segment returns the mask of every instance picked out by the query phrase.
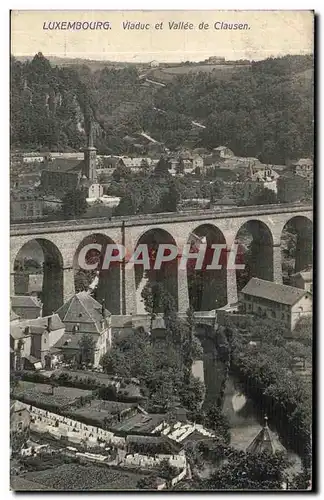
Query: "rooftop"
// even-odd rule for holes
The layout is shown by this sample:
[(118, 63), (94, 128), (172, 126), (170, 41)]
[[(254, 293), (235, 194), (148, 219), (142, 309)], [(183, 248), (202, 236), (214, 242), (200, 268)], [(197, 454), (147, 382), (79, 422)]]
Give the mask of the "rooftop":
[(247, 295), (266, 299), (271, 301), (288, 305), (293, 305), (308, 292), (302, 289), (297, 288), (286, 285), (275, 283), (257, 278), (252, 278), (242, 290), (241, 292)]
[(76, 158), (71, 159), (67, 159), (59, 158), (49, 162), (44, 170), (44, 171), (57, 172), (74, 172), (81, 171), (83, 167), (83, 160), (75, 159)]
[(38, 298), (34, 296), (22, 295), (15, 295), (10, 298), (12, 307), (23, 307), (27, 308), (32, 307), (41, 307), (41, 303)]
[(102, 164), (104, 168), (107, 167), (113, 166), (113, 167), (117, 166), (118, 162), (120, 162), (120, 158), (118, 157), (103, 157), (102, 160)]
[[(83, 333), (64, 333), (57, 342), (54, 347), (57, 349), (71, 349), (76, 350), (80, 348), (80, 341), (81, 341), (83, 337)], [(99, 335), (100, 334), (94, 334), (93, 337), (94, 342), (98, 339)]]
[(142, 433), (150, 433), (160, 424), (165, 420), (165, 415), (161, 414), (153, 414), (147, 415), (140, 413), (126, 419), (120, 423), (115, 425), (114, 428), (117, 431), (121, 431), (129, 433), (131, 432)]
[(295, 164), (296, 165), (311, 165), (312, 167), (313, 163), (313, 160), (309, 158), (302, 158), (298, 160)]
[(104, 317), (110, 316), (110, 312), (102, 305), (98, 302), (85, 290), (74, 295), (58, 309), (57, 313), (64, 323), (81, 323), (95, 326), (95, 331), (99, 333), (101, 331), (100, 324), (103, 318), (103, 311), (104, 313)]
[(64, 325), (57, 314), (52, 315), (44, 317), (40, 317), (35, 319), (27, 319), (21, 320), (10, 325), (10, 333), (11, 337), (17, 340), (24, 337), (28, 336), (32, 334), (41, 334), (49, 328), (50, 331), (56, 331), (54, 330), (64, 329)]
[(11, 308), (10, 311), (10, 322), (20, 319), (20, 318)]
[(284, 451), (285, 449), (281, 444), (278, 439), (276, 439), (270, 430), (268, 426), (268, 419), (266, 415), (264, 418), (264, 426), (257, 435), (247, 448), (246, 450), (248, 453), (252, 453), (256, 454), (264, 452), (268, 452), (272, 454), (276, 453), (278, 451)]
[(292, 278), (294, 278), (298, 276), (302, 277), (305, 281), (312, 281), (313, 279), (313, 269), (311, 265), (310, 267), (309, 267), (291, 275)]
[(25, 321), (26, 325), (38, 327), (43, 328), (43, 330), (49, 328), (50, 331), (54, 331), (56, 330), (63, 329), (64, 325), (61, 320), (58, 314), (54, 312), (54, 314), (47, 316), (41, 317), (34, 319), (27, 320)]

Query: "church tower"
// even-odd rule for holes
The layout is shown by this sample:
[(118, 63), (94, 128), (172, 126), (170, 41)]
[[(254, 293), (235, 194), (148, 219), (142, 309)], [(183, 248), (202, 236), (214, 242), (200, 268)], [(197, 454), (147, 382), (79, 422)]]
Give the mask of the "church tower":
[(93, 131), (92, 122), (90, 121), (89, 127), (88, 140), (88, 144), (84, 151), (84, 166), (83, 173), (91, 183), (97, 183), (96, 162), (96, 149), (93, 145)]

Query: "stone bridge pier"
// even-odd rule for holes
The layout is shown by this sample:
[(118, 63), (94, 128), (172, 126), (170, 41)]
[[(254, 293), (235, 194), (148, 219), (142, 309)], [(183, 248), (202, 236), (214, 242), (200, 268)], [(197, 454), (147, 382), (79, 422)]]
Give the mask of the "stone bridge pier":
[[(152, 216), (139, 216), (129, 217), (126, 221), (115, 217), (111, 222), (104, 219), (25, 224), (11, 226), (11, 243), (10, 266), (11, 294), (18, 293), (16, 281), (18, 272), (16, 265), (22, 250), (26, 249), (31, 241), (36, 241), (41, 248), (44, 256), (43, 275), (43, 290), (44, 314), (53, 312), (75, 292), (75, 278), (78, 260), (78, 254), (84, 242), (92, 241), (104, 241), (122, 245), (126, 248), (126, 257), (112, 274), (107, 274), (100, 291), (106, 296), (115, 295), (113, 314), (131, 315), (143, 312), (141, 293), (148, 279), (145, 272), (137, 272), (133, 265), (129, 265), (130, 256), (141, 242), (159, 244), (172, 241), (178, 248), (181, 257), (184, 246), (191, 242), (193, 237), (207, 240), (208, 245), (221, 243), (226, 257), (221, 263), (227, 267), (224, 272), (201, 273), (202, 280), (211, 276), (211, 283), (203, 289), (207, 299), (205, 303), (211, 305), (205, 311), (215, 309), (226, 303), (232, 304), (238, 301), (237, 271), (227, 265), (233, 245), (242, 243), (242, 228), (251, 235), (252, 270), (255, 276), (280, 283), (282, 282), (282, 270), (281, 239), (284, 228), (289, 222), (295, 229), (297, 240), (295, 266), (297, 271), (304, 268), (312, 262), (312, 206), (269, 206), (263, 207), (248, 207), (220, 212), (209, 211), (193, 213), (159, 214)], [(182, 269), (176, 265), (160, 275), (161, 280), (167, 282), (168, 291), (176, 297), (179, 313), (185, 313), (191, 303), (189, 280), (189, 267)], [(99, 274), (99, 282), (103, 278)]]

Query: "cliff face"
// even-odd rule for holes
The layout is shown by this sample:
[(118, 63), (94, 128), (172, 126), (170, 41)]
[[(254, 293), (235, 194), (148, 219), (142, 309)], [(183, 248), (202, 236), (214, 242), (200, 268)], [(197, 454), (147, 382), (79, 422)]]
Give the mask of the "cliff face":
[(37, 54), (31, 62), (21, 63), (13, 59), (11, 63), (11, 143), (12, 147), (48, 148), (52, 150), (70, 147), (78, 149), (84, 145), (85, 137), (85, 116), (90, 113), (87, 107), (86, 91), (80, 81), (78, 75), (74, 70), (52, 67), (49, 63), (41, 54)]
[[(105, 65), (93, 71), (85, 63), (68, 66), (51, 66), (50, 62), (40, 53), (31, 60), (23, 62), (11, 59), (11, 141), (14, 148), (78, 149), (84, 146), (90, 120), (94, 134), (94, 143), (101, 154), (137, 153), (144, 145), (140, 135), (143, 131), (170, 149), (203, 147), (209, 149), (225, 144), (239, 156), (256, 157), (265, 163), (282, 164), (289, 160), (312, 156), (314, 147), (313, 102), (313, 56), (287, 56), (280, 58), (269, 58), (238, 69), (225, 80), (219, 77), (219, 72), (202, 71), (209, 65), (180, 66), (181, 74), (173, 75), (171, 80), (162, 87), (146, 81), (138, 67), (130, 65), (118, 69)], [(130, 135), (132, 146), (123, 139)], [(197, 128), (197, 121), (204, 127)]]

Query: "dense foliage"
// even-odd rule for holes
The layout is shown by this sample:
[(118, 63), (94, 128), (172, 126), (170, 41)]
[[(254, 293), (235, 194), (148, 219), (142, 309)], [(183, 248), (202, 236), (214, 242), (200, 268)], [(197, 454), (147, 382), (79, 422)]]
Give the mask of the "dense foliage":
[(288, 464), (286, 457), (282, 454), (278, 454), (272, 455), (267, 453), (257, 454), (251, 454), (229, 448), (225, 452), (226, 459), (207, 480), (201, 481), (200, 488), (210, 490), (281, 490), (285, 478), (285, 470)]
[(106, 373), (127, 377), (137, 377), (144, 386), (144, 390), (149, 400), (149, 411), (155, 411), (171, 412), (179, 405), (183, 406), (190, 411), (198, 412), (204, 399), (204, 385), (191, 374), (192, 361), (202, 354), (197, 345), (198, 341), (192, 334), (190, 313), (187, 321), (179, 320), (175, 315), (171, 314), (165, 318), (166, 329), (163, 338), (155, 337), (139, 330), (135, 331), (116, 339), (111, 350), (103, 356), (101, 363)]
[(64, 196), (62, 200), (62, 210), (64, 218), (79, 217), (83, 215), (87, 210), (87, 206), (86, 195), (84, 191), (78, 190), (68, 191)]
[[(292, 341), (285, 338), (286, 328), (279, 323), (247, 318), (245, 323), (237, 327), (230, 321), (219, 334), (220, 351), (226, 361), (230, 356), (231, 369), (244, 384), (245, 390), (269, 415), (275, 417), (277, 429), (288, 446), (295, 450), (302, 457), (305, 468), (309, 467), (311, 455), (312, 396), (311, 372), (312, 352), (307, 339), (304, 344), (302, 339)], [(298, 367), (300, 360), (307, 365), (308, 373)], [(312, 330), (311, 318), (308, 322), (309, 337)]]
[[(259, 157), (264, 162), (281, 163), (288, 159), (309, 156), (313, 150), (313, 56), (289, 56), (252, 63), (250, 70), (238, 71), (225, 81), (205, 72), (185, 73), (176, 77), (164, 87), (155, 88), (143, 87), (135, 66), (122, 69), (105, 68), (92, 72), (87, 66), (53, 67), (40, 52), (29, 62), (22, 63), (12, 57), (11, 64), (11, 139), (13, 147), (59, 149), (70, 147), (78, 150), (84, 143), (84, 132), (91, 116), (95, 119), (96, 145), (101, 153), (127, 153), (129, 145), (124, 139), (129, 134), (137, 135), (143, 129), (171, 149), (187, 145), (195, 147), (202, 146), (210, 148), (225, 144), (238, 155)], [(191, 120), (203, 122), (206, 129), (192, 129)]]

